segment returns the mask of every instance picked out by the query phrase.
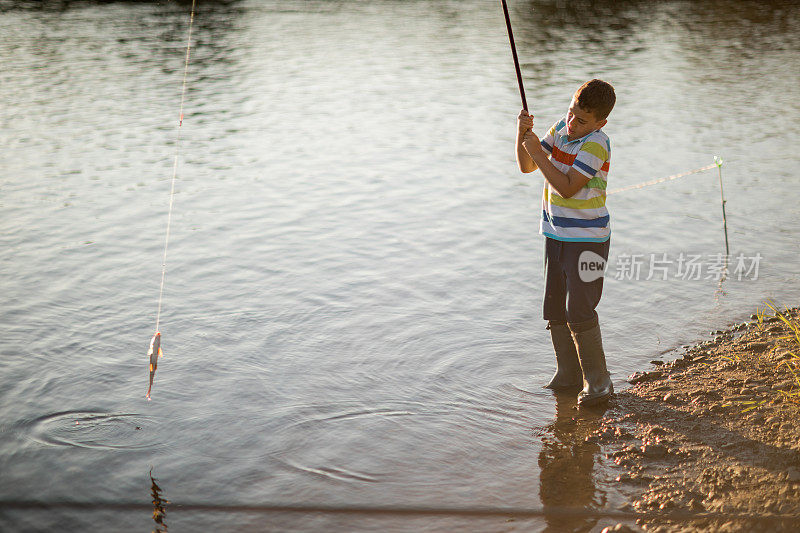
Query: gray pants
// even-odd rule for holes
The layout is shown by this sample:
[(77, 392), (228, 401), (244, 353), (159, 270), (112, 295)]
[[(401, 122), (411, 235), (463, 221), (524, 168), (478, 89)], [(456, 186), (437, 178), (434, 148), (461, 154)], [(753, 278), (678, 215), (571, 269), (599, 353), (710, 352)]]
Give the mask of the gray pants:
[(595, 264), (587, 266), (587, 261), (598, 256), (607, 261), (610, 245), (610, 239), (602, 243), (588, 242), (567, 242), (545, 237), (545, 245), (544, 263), (545, 289), (543, 307), (543, 319), (558, 323), (579, 323), (597, 320), (597, 314), (595, 309), (599, 302), (602, 294), (603, 280), (602, 272), (591, 271), (586, 268), (596, 268)]

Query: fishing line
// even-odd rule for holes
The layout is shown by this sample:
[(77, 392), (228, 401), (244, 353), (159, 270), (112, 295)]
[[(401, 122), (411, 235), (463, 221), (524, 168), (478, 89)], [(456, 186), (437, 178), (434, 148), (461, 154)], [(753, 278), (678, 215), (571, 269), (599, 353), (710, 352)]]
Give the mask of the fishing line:
[[(714, 163), (700, 168), (645, 182), (607, 191), (606, 195), (632, 190), (640, 189), (649, 186), (710, 170), (716, 167), (718, 170), (722, 209), (722, 216), (725, 240), (726, 258), (725, 268), (727, 273), (727, 262), (730, 252), (725, 207), (726, 201), (724, 197), (722, 177), (722, 171), (723, 159), (718, 156), (714, 156)], [(720, 286), (725, 277), (720, 280)]]
[(162, 310), (163, 293), (166, 271), (166, 263), (170, 233), (172, 213), (173, 209), (175, 184), (177, 176), (177, 172), (180, 149), (181, 133), (183, 119), (187, 77), (191, 51), (191, 41), (195, 11), (196, 0), (192, 0), (190, 19), (186, 49), (180, 104), (179, 121), (177, 128), (174, 159), (169, 199), (169, 204), (166, 231), (164, 248), (162, 262), (162, 269), (159, 293), (155, 332), (159, 331), (161, 308)]
[(717, 162), (697, 169), (687, 171), (661, 178), (637, 184), (615, 189), (606, 192), (607, 195), (631, 190), (640, 189), (649, 186), (683, 177), (713, 169), (717, 167)]

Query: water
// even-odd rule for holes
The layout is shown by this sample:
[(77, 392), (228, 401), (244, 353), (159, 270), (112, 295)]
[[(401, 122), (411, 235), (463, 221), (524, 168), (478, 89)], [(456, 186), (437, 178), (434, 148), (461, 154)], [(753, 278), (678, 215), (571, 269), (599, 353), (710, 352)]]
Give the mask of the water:
[[(0, 499), (150, 504), (150, 469), (168, 501), (222, 505), (420, 506), (614, 509), (619, 502), (598, 448), (582, 442), (597, 414), (577, 415), (540, 388), (554, 368), (552, 350), (541, 318), (542, 242), (537, 233), (542, 177), (517, 173), (512, 142), (519, 102), (501, 8), (496, 2), (288, 1), (198, 2), (161, 323), (165, 356), (160, 362), (151, 402), (146, 402), (148, 342), (154, 326), (190, 3), (184, 2), (0, 2), (0, 121), (1, 335)], [(613, 142), (611, 189), (707, 165), (722, 154), (731, 255), (762, 256), (757, 274), (719, 283), (707, 270), (724, 247), (717, 175), (709, 172), (608, 198), (613, 230), (609, 273), (599, 311), (612, 375), (619, 388), (629, 373), (753, 312), (768, 298), (794, 306), (800, 297), (797, 269), (797, 157), (790, 148), (798, 128), (800, 36), (791, 2), (511, 2), (511, 12), (528, 95), (540, 134), (564, 113), (575, 87), (594, 76), (614, 83), (619, 99), (606, 130)], [(546, 527), (545, 520), (489, 517), (183, 512), (166, 508), (171, 531), (369, 529), (448, 531), (462, 527), (526, 531)], [(155, 526), (147, 509), (107, 510), (0, 511), (0, 521), (21, 529), (62, 529), (147, 530)], [(702, 280), (680, 279), (679, 255), (701, 254)], [(640, 279), (630, 279), (620, 265), (634, 254), (644, 261)], [(668, 276), (647, 278), (651, 258), (667, 260)], [(591, 518), (569, 523), (577, 531), (614, 522)]]

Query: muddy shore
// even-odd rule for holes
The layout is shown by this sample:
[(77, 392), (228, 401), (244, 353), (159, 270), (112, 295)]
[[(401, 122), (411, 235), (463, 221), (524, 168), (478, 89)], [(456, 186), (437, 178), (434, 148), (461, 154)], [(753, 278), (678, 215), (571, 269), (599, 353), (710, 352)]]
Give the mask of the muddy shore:
[[(714, 333), (714, 339), (685, 349), (679, 358), (669, 362), (653, 361), (653, 370), (629, 376), (630, 387), (618, 393), (602, 416), (596, 430), (585, 439), (599, 445), (606, 458), (619, 468), (613, 487), (625, 498), (618, 511), (642, 516), (635, 522), (617, 526), (617, 530), (668, 532), (699, 531), (719, 532), (740, 531), (800, 531), (800, 403), (800, 383), (795, 374), (800, 375), (800, 341), (784, 321), (773, 313)], [(796, 308), (781, 311), (785, 319), (800, 326), (800, 311)]]

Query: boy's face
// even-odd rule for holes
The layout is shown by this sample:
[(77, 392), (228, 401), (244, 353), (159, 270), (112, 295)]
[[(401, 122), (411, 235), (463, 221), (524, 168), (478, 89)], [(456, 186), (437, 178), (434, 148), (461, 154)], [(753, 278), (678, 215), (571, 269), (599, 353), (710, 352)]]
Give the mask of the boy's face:
[(607, 122), (607, 120), (597, 120), (593, 113), (582, 108), (578, 104), (574, 97), (570, 105), (567, 117), (568, 140), (571, 141), (578, 139), (590, 133), (603, 127)]

